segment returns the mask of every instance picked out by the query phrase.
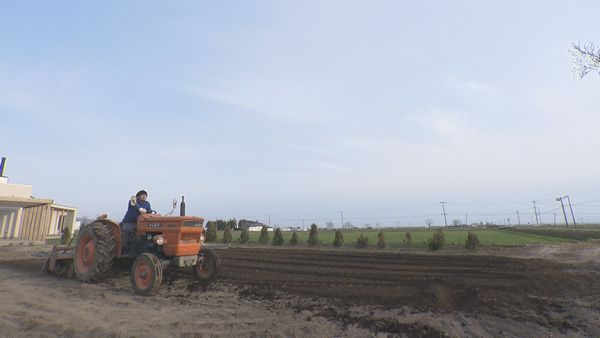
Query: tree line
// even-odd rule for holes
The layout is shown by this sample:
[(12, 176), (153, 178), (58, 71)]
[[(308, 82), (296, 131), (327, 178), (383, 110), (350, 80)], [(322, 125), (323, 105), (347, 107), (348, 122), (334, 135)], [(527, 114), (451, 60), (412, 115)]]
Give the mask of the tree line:
[[(258, 243), (265, 245), (270, 242), (275, 246), (280, 246), (284, 244), (283, 232), (279, 227), (275, 231), (271, 241), (267, 226), (263, 225), (258, 239)], [(427, 242), (427, 247), (431, 250), (438, 250), (444, 247), (446, 243), (443, 229), (438, 229)], [(314, 222), (311, 226), (306, 244), (311, 247), (322, 244), (318, 234), (318, 227)], [(219, 222), (207, 222), (206, 242), (216, 242), (218, 230), (217, 226)], [(477, 234), (469, 231), (465, 243), (465, 247), (470, 250), (474, 250), (478, 248), (480, 244)], [(223, 233), (223, 243), (230, 244), (233, 242), (232, 233), (232, 228), (225, 222)], [(369, 237), (360, 232), (354, 244), (358, 248), (364, 248), (368, 247)], [(345, 241), (342, 231), (338, 229), (335, 233), (332, 245), (337, 248), (343, 246)], [(378, 231), (376, 247), (384, 250), (387, 246), (384, 231)], [(239, 244), (245, 244), (250, 243), (250, 236), (248, 227), (245, 227), (240, 234)], [(403, 242), (406, 247), (410, 249), (413, 246), (411, 232), (406, 232)], [(299, 240), (297, 233), (294, 231), (288, 243), (290, 245), (299, 245)]]

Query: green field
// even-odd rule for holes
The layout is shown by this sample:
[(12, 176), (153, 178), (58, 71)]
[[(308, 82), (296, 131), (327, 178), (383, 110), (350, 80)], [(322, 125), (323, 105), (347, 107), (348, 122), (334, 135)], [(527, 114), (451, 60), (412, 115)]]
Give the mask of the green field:
[(583, 241), (596, 239), (600, 239), (600, 229), (594, 229), (552, 228), (519, 228), (514, 230), (516, 232), (528, 234), (546, 236), (548, 237), (561, 238), (579, 241)]
[[(499, 246), (513, 246), (531, 244), (549, 244), (570, 243), (577, 242), (578, 238), (571, 238), (559, 235), (563, 233), (545, 233), (541, 234), (524, 231), (509, 229), (475, 229), (470, 231), (478, 235), (481, 245), (486, 246), (496, 245)], [(402, 247), (406, 232), (410, 232), (414, 246), (425, 246), (429, 238), (430, 240), (435, 230), (425, 229), (405, 229), (395, 229), (383, 230), (388, 247), (393, 248)], [(377, 242), (379, 230), (372, 229), (363, 231), (355, 230), (343, 230), (345, 245), (353, 245), (356, 241), (357, 237), (361, 233), (369, 238), (369, 246), (375, 246)], [(446, 243), (450, 245), (464, 245), (469, 230), (461, 229), (444, 229)], [(318, 236), (322, 246), (328, 246), (332, 245), (335, 231), (331, 230), (319, 230)], [(298, 231), (297, 233), (301, 244), (305, 244), (308, 238), (308, 231)], [(250, 242), (255, 244), (258, 242), (259, 232), (250, 232)], [(287, 244), (292, 235), (292, 232), (283, 232), (285, 243)], [(233, 241), (238, 241), (241, 231), (233, 231)], [(219, 232), (217, 241), (222, 241), (222, 232)], [(269, 232), (269, 238), (273, 239), (273, 232)]]
[[(571, 243), (589, 240), (600, 240), (600, 228), (588, 229), (522, 227), (509, 229), (477, 229), (470, 230), (477, 235), (482, 246), (515, 246), (531, 244), (550, 244)], [(419, 228), (404, 228), (400, 229), (384, 229), (385, 240), (390, 249), (405, 247), (404, 240), (407, 231), (411, 234), (413, 246), (425, 247), (428, 239), (431, 239), (435, 230)], [(356, 242), (357, 237), (361, 233), (369, 238), (369, 247), (376, 247), (379, 230), (373, 229), (343, 231), (345, 246), (353, 246)], [(446, 244), (464, 246), (469, 229), (444, 229)], [(329, 230), (319, 229), (318, 236), (322, 247), (332, 246), (335, 230)], [(300, 241), (299, 245), (305, 245), (308, 238), (308, 231), (296, 231)], [(259, 232), (250, 232), (250, 245), (258, 243)], [(293, 232), (283, 232), (285, 242), (287, 246)], [(241, 231), (232, 231), (234, 243), (238, 241)], [(60, 244), (60, 238), (46, 240), (48, 244)], [(222, 242), (223, 232), (219, 230), (217, 242)], [(269, 232), (270, 245), (274, 232)]]

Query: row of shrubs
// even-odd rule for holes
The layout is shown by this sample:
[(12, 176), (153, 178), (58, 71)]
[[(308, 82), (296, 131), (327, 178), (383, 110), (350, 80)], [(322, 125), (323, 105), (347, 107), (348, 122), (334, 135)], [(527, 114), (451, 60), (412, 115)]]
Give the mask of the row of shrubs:
[[(438, 229), (427, 242), (427, 247), (432, 250), (438, 250), (442, 248), (446, 245), (445, 236), (442, 229)], [(308, 246), (313, 246), (322, 244), (318, 237), (318, 226), (312, 223), (307, 242)], [(465, 241), (465, 248), (472, 250), (476, 250), (480, 245), (477, 234), (469, 231), (468, 235)], [(272, 245), (276, 246), (280, 246), (285, 243), (282, 230), (278, 227), (273, 234)], [(216, 226), (209, 226), (206, 236), (206, 242), (217, 242), (217, 230)], [(358, 248), (367, 248), (369, 241), (369, 237), (360, 233), (354, 245)], [(340, 247), (344, 245), (344, 237), (342, 231), (338, 230), (334, 234), (333, 247)], [(266, 226), (262, 226), (258, 241), (261, 244), (269, 244), (269, 233)], [(383, 231), (378, 232), (377, 249), (385, 249), (387, 245)], [(224, 231), (223, 242), (230, 245), (233, 242), (231, 229), (227, 226)], [(244, 229), (240, 235), (239, 244), (246, 244), (250, 242), (250, 235), (248, 230)], [(411, 233), (407, 232), (404, 239), (404, 245), (408, 248), (412, 248), (413, 244)], [(291, 245), (298, 245), (299, 241), (297, 233), (294, 231), (288, 243)]]

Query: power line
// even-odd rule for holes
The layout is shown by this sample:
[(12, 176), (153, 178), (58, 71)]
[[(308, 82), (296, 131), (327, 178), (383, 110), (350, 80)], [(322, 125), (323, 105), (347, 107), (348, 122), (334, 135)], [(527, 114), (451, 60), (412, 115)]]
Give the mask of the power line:
[(600, 198), (597, 198), (589, 201), (577, 203), (572, 204), (575, 206), (591, 204), (600, 203)]
[[(269, 213), (265, 221), (261, 216), (247, 217), (235, 217), (241, 219), (262, 219), (267, 223), (276, 222), (295, 222), (304, 224), (305, 221), (335, 221), (336, 218), (341, 220), (342, 226), (346, 220), (358, 220), (395, 219), (399, 220), (403, 219), (432, 218), (440, 216), (440, 214), (435, 214), (432, 207), (441, 204), (444, 221), (444, 225), (448, 226), (447, 216), (465, 218), (465, 222), (468, 223), (469, 215), (479, 221), (478, 217), (490, 217), (499, 216), (508, 217), (516, 212), (497, 212), (498, 209), (505, 209), (500, 206), (524, 205), (526, 203), (533, 203), (534, 214), (536, 224), (543, 224), (541, 216), (551, 214), (562, 208), (567, 226), (568, 222), (564, 203), (562, 199), (566, 198), (569, 205), (572, 221), (576, 225), (576, 218), (572, 207), (576, 206), (580, 207), (578, 214), (587, 215), (595, 215), (600, 214), (595, 212), (598, 204), (600, 204), (600, 197), (576, 203), (571, 203), (569, 194), (560, 198), (551, 200), (545, 199), (534, 200), (529, 202), (525, 201), (499, 202), (477, 202), (447, 201), (409, 205), (403, 205), (393, 208), (353, 210), (344, 209), (348, 214), (357, 216), (344, 216), (344, 211), (330, 212), (305, 213), (280, 217), (274, 217)], [(473, 206), (462, 213), (448, 213), (444, 206), (453, 205)], [(561, 206), (541, 211), (539, 205), (550, 205), (549, 201), (561, 201)], [(521, 223), (519, 210), (516, 211), (518, 223)], [(386, 213), (378, 216), (373, 213)], [(415, 211), (413, 215), (409, 210)], [(395, 213), (401, 215), (388, 215)], [(356, 215), (363, 212), (363, 215)]]
[(518, 202), (445, 202), (445, 203), (453, 205), (515, 205), (529, 203), (529, 201), (520, 201)]

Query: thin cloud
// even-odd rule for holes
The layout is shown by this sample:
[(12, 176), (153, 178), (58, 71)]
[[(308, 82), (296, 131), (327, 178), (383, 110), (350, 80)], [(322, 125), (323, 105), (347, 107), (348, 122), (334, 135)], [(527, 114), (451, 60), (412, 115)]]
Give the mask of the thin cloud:
[(273, 118), (304, 122), (324, 122), (339, 115), (333, 105), (327, 102), (323, 95), (301, 86), (285, 83), (257, 81), (246, 83), (238, 82), (226, 84), (215, 88), (210, 88), (199, 86), (185, 86), (182, 91), (199, 99), (224, 104)]

